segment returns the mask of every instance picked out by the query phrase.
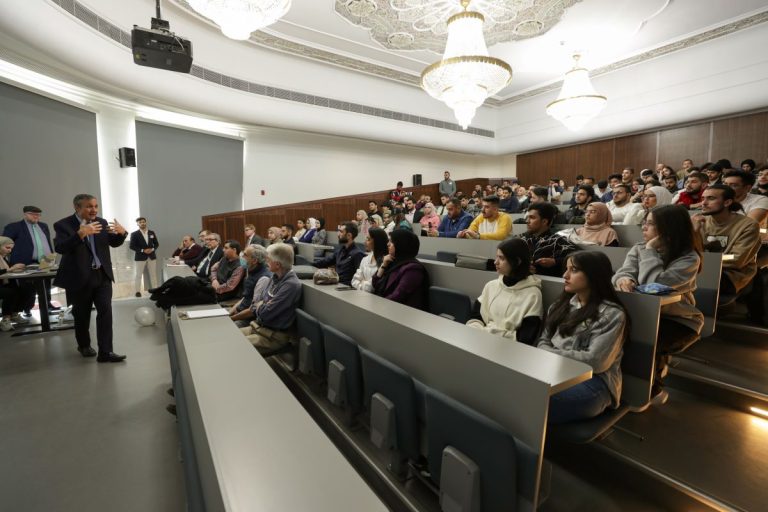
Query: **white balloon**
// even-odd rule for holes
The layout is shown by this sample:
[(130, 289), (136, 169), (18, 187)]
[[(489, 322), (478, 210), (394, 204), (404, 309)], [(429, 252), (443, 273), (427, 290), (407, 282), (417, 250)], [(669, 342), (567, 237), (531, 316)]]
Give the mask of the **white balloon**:
[(134, 314), (134, 318), (137, 323), (142, 326), (147, 326), (154, 325), (156, 320), (155, 312), (152, 308), (145, 306), (136, 309)]

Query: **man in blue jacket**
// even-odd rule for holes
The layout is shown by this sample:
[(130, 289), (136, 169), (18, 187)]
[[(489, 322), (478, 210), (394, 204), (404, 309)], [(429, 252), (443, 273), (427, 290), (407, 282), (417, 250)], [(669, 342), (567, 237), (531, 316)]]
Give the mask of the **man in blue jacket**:
[(456, 238), (460, 231), (468, 229), (473, 219), (472, 215), (462, 210), (460, 199), (452, 198), (446, 205), (446, 214), (438, 227), (429, 231), (428, 236), (437, 237)]
[(159, 242), (154, 231), (147, 229), (147, 221), (145, 217), (140, 217), (136, 219), (139, 230), (132, 232), (130, 236), (129, 249), (135, 252), (134, 260), (136, 268), (135, 281), (135, 297), (141, 297), (141, 287), (142, 279), (146, 267), (149, 271), (149, 285), (144, 287), (150, 289), (159, 286), (157, 275), (156, 249), (159, 247)]
[[(21, 263), (25, 265), (38, 264), (43, 257), (54, 253), (48, 225), (40, 221), (42, 210), (35, 206), (23, 206), (23, 220), (6, 225), (3, 231), (3, 235), (14, 240), (15, 246), (10, 258), (10, 265)], [(32, 302), (21, 305), (27, 317), (34, 304), (35, 294), (28, 294)], [(51, 281), (46, 279), (47, 298), (39, 297), (38, 300), (50, 300)], [(49, 303), (49, 310), (59, 310), (55, 308)], [(31, 286), (31, 282), (23, 284)]]

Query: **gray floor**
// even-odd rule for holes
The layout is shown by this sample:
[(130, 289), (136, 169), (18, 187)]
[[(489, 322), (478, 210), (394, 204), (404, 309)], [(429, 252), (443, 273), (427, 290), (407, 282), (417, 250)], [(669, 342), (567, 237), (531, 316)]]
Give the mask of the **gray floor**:
[(9, 333), (0, 334), (0, 485), (0, 510), (26, 511), (180, 511), (185, 509), (182, 468), (178, 455), (178, 438), (175, 420), (163, 409), (170, 399), (165, 392), (170, 380), (164, 325), (140, 328), (132, 318), (137, 306), (150, 304), (147, 299), (126, 299), (114, 301), (115, 351), (129, 356), (126, 364), (97, 364), (94, 358), (84, 359), (75, 350), (74, 331), (11, 338)]

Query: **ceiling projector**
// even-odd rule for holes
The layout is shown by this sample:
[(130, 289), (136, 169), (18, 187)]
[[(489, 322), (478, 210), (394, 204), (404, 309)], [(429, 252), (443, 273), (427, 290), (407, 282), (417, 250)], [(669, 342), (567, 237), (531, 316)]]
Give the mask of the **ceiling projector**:
[(189, 73), (192, 63), (192, 42), (182, 38), (170, 31), (168, 21), (162, 19), (160, 9), (160, 0), (156, 1), (157, 17), (151, 19), (151, 30), (135, 25), (131, 33), (131, 43), (134, 63), (138, 65), (185, 73)]

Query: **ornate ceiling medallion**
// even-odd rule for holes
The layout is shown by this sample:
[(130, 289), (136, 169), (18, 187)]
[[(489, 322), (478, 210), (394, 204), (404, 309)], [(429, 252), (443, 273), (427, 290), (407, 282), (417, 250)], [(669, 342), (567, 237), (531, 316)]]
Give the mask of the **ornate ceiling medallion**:
[[(445, 47), (447, 36), (447, 20), (462, 10), (458, 0), (335, 0), (335, 11), (354, 24), (369, 29), (372, 38), (386, 48), (397, 50), (429, 50), (440, 54)], [(558, 22), (568, 8), (582, 0), (473, 0), (473, 10), (482, 14), (486, 18), (483, 31), (488, 46), (503, 42), (525, 39), (543, 34)], [(413, 41), (409, 44), (401, 34), (410, 34)]]

